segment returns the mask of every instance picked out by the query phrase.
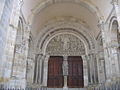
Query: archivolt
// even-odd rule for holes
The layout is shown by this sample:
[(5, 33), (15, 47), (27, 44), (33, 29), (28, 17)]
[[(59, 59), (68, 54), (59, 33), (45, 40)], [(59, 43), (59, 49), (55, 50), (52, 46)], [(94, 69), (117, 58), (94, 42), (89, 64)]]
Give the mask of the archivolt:
[(71, 22), (67, 23), (66, 23), (62, 21), (60, 22), (58, 22), (50, 24), (47, 26), (43, 28), (45, 29), (41, 30), (45, 32), (37, 38), (39, 38), (38, 41), (37, 46), (37, 50), (39, 47), (39, 50), (43, 53), (45, 53), (47, 45), (51, 39), (55, 37), (56, 35), (63, 34), (71, 34), (79, 38), (84, 44), (86, 49), (87, 49), (86, 52), (95, 48), (95, 40), (90, 33), (86, 32), (89, 30), (87, 29), (82, 25), (74, 22), (75, 23), (69, 23)]

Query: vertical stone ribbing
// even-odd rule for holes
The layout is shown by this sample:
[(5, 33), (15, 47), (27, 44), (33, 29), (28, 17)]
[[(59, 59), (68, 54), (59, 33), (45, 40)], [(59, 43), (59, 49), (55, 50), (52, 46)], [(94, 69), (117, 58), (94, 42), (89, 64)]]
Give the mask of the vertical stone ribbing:
[[(104, 21), (102, 20), (99, 22), (99, 27), (101, 31), (101, 34), (102, 34), (102, 40), (103, 40), (103, 50), (104, 50), (105, 68), (107, 68), (105, 69), (106, 70), (106, 75), (105, 75), (107, 79), (110, 79), (111, 76), (111, 64), (110, 64), (110, 55), (109, 55), (109, 49), (108, 46), (106, 42), (108, 42), (106, 41), (109, 38), (105, 36), (109, 36), (107, 35), (108, 33), (107, 33), (107, 24), (104, 23)], [(107, 34), (106, 33), (107, 33)]]
[(43, 81), (42, 86), (47, 86), (47, 82), (48, 74), (48, 62), (49, 56), (47, 54), (44, 59), (44, 63), (43, 74), (44, 74), (43, 77)]
[(84, 78), (84, 87), (87, 87), (88, 85), (88, 81), (89, 83), (88, 78), (88, 59), (86, 55), (82, 55), (83, 62), (83, 66)]
[(89, 54), (89, 60), (90, 72), (90, 82), (91, 80), (90, 84), (93, 84), (94, 82), (93, 78), (94, 80), (94, 74), (93, 76), (94, 72), (93, 67), (93, 63), (91, 54)]
[(63, 66), (62, 64), (63, 68), (63, 72), (64, 80), (64, 85), (63, 90), (67, 90), (68, 86), (67, 85), (68, 81), (67, 83), (68, 73), (68, 56), (63, 56), (64, 60), (63, 61)]
[[(116, 72), (118, 78), (120, 74), (120, 68), (119, 63), (120, 65), (119, 58), (119, 45), (116, 46), (118, 47), (114, 46), (112, 49), (112, 51), (114, 51), (113, 55), (114, 53), (114, 55), (111, 57), (115, 59), (114, 64), (115, 62), (116, 67), (115, 65), (116, 70), (117, 74)], [(119, 32), (120, 34), (120, 3), (119, 5), (118, 0), (112, 0), (112, 4), (115, 10), (116, 17), (117, 17), (118, 27), (117, 30), (118, 30), (117, 34)], [(118, 41), (117, 42), (118, 44)], [(113, 72), (114, 72), (114, 71), (113, 70)]]
[(10, 17), (11, 19), (11, 15), (13, 7), (13, 0), (7, 0), (5, 1), (3, 0), (1, 4), (3, 5), (1, 6), (0, 6), (2, 10), (1, 9), (0, 18), (0, 61), (1, 59), (0, 68), (0, 82), (3, 82), (9, 79), (6, 79), (2, 76), (4, 76), (4, 67), (5, 59), (7, 58), (4, 57), (6, 42), (7, 44), (7, 39), (6, 41), (7, 37), (6, 39), (8, 31), (10, 22), (9, 21)]

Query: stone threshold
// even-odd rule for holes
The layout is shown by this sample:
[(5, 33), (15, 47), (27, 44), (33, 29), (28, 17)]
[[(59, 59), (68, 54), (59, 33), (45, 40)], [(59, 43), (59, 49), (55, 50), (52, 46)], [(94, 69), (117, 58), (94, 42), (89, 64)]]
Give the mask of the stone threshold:
[(63, 89), (65, 88), (48, 88), (45, 90), (88, 90), (85, 88), (69, 88)]

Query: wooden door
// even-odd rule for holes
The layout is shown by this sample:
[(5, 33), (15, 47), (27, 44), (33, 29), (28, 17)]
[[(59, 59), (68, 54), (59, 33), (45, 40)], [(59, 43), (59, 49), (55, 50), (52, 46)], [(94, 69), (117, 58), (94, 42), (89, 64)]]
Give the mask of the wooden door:
[(63, 57), (57, 56), (51, 56), (48, 63), (48, 87), (51, 88), (62, 88), (64, 84), (63, 81), (64, 83), (63, 79), (64, 81), (63, 76), (62, 66), (63, 62)]
[(68, 75), (69, 73), (68, 78), (68, 87), (71, 88), (83, 88), (84, 86), (83, 72), (83, 62), (81, 57), (79, 56), (71, 56), (69, 57), (68, 58)]

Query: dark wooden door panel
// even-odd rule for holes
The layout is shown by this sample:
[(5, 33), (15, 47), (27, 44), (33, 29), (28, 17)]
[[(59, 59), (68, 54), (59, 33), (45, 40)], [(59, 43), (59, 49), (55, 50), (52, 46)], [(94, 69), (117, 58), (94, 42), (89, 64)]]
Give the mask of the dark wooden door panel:
[(63, 57), (57, 56), (51, 56), (48, 63), (48, 87), (51, 88), (62, 88), (64, 83), (63, 82), (63, 74), (62, 67), (63, 61)]
[(68, 57), (68, 68), (69, 66), (68, 71), (69, 74), (68, 75), (68, 87), (71, 88), (80, 88), (84, 87), (83, 73), (83, 62), (81, 57), (79, 56), (72, 56)]

